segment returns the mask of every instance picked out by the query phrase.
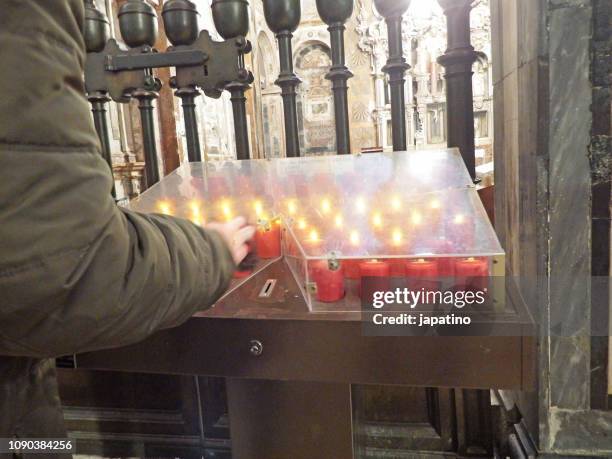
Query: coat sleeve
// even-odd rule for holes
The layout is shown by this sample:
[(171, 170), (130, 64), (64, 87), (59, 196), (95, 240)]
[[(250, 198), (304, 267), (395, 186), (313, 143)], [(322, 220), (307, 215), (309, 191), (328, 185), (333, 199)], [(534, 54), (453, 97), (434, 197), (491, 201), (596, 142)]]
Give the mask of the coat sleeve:
[(112, 179), (107, 166), (100, 156), (99, 145), (84, 95), (82, 78), (84, 51), (81, 31), (83, 12), (83, 0), (6, 0), (0, 15), (0, 51), (3, 61), (0, 71), (0, 354), (45, 357), (123, 345), (140, 340), (158, 329), (175, 326), (186, 320), (196, 311), (214, 303), (228, 286), (234, 266), (231, 254), (218, 233), (205, 230), (185, 220), (157, 215), (144, 215), (118, 208), (110, 196)]

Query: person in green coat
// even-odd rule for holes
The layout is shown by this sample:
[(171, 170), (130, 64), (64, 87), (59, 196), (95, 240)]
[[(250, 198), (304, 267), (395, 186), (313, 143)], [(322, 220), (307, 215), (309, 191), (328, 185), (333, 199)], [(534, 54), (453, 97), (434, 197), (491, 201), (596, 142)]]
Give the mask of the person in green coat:
[(132, 344), (160, 329), (178, 326), (198, 310), (212, 305), (227, 288), (234, 268), (247, 254), (246, 242), (253, 236), (253, 228), (244, 225), (244, 219), (203, 229), (185, 220), (159, 215), (144, 215), (117, 207), (111, 196), (112, 177), (100, 154), (100, 147), (84, 93), (83, 74), (85, 50), (82, 32), (84, 13), (83, 0), (5, 0), (0, 4), (0, 273), (0, 438), (65, 437), (55, 375), (53, 357)]

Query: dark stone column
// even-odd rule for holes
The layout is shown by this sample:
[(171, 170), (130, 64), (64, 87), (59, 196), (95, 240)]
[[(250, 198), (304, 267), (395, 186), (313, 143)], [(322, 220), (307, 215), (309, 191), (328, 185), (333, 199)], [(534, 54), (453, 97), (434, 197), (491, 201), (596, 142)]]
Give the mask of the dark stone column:
[(332, 81), (334, 101), (336, 136), (336, 146), (338, 154), (350, 154), (350, 139), (347, 92), (348, 88), (347, 81), (353, 75), (345, 65), (344, 32), (345, 28), (344, 24), (351, 15), (353, 10), (353, 0), (317, 0), (317, 9), (322, 19), (329, 27), (332, 56), (332, 66), (326, 78)]
[(282, 89), (281, 94), (283, 101), (285, 129), (286, 157), (296, 157), (300, 155), (296, 101), (296, 87), (301, 82), (293, 70), (293, 61), (291, 41), (292, 35), (299, 23), (301, 15), (300, 0), (263, 0), (265, 19), (270, 29), (275, 33), (279, 46), (280, 70), (279, 76), (275, 83)]
[(153, 100), (159, 96), (156, 91), (138, 90), (133, 93), (133, 97), (139, 101), (139, 107), (141, 119), (143, 142), (143, 147), (145, 158), (145, 177), (146, 187), (149, 188), (159, 181), (158, 155), (155, 135), (154, 116), (154, 112)]
[(474, 121), (472, 78), (472, 66), (478, 56), (471, 45), (470, 32), (470, 22), (471, 0), (438, 0), (447, 18), (448, 44), (445, 54), (438, 58), (438, 62), (445, 67), (447, 115), (447, 143), (449, 147), (458, 147), (470, 174), (473, 179), (475, 178), (475, 156)]
[[(129, 48), (141, 48), (142, 52), (154, 52), (153, 47), (157, 39), (158, 31), (158, 22), (155, 9), (147, 3), (139, 0), (129, 0), (120, 7), (118, 15), (120, 29), (123, 40)], [(161, 88), (161, 82), (154, 77), (152, 70), (146, 69), (145, 87), (139, 88), (132, 92), (131, 96), (139, 101), (143, 139), (143, 147), (145, 158), (145, 175), (146, 187), (148, 188), (159, 181), (158, 159), (154, 125), (153, 100), (158, 98), (158, 92)]]
[[(109, 23), (104, 14), (97, 9), (93, 0), (85, 0), (85, 17), (83, 34), (86, 47), (87, 53), (98, 53), (102, 51), (108, 40), (110, 35)], [(95, 91), (87, 95), (88, 100), (91, 104), (94, 123), (100, 142), (102, 156), (109, 166), (112, 176), (113, 174), (109, 134), (106, 113), (107, 112), (106, 105), (111, 99), (106, 92), (100, 91)], [(111, 191), (112, 196), (116, 198), (116, 193), (113, 179), (113, 185)]]
[(201, 94), (198, 89), (192, 86), (190, 87), (180, 88), (175, 91), (175, 95), (181, 98), (184, 118), (188, 158), (189, 162), (199, 162), (202, 160), (196, 114), (195, 109), (196, 107), (195, 98)]
[[(164, 29), (167, 37), (173, 46), (192, 45), (199, 33), (198, 20), (198, 13), (195, 4), (188, 0), (167, 0), (163, 6), (162, 13)], [(188, 158), (189, 162), (201, 162), (201, 154), (196, 114), (195, 98), (200, 95), (200, 91), (193, 85), (177, 88), (176, 77), (170, 77), (170, 87), (176, 88), (175, 95), (181, 99), (183, 110)]]
[(392, 123), (392, 138), (394, 151), (403, 151), (407, 148), (406, 133), (405, 86), (404, 74), (410, 67), (403, 56), (402, 33), (402, 16), (410, 5), (410, 0), (374, 0), (375, 6), (386, 21), (388, 32), (389, 57), (387, 63), (382, 70), (389, 75), (389, 81), (391, 101)]
[[(248, 2), (245, 0), (213, 0), (212, 5), (213, 19), (217, 30), (224, 39), (234, 38), (240, 36), (245, 37), (248, 33), (249, 24), (248, 21)], [(230, 93), (233, 113), (237, 159), (241, 160), (250, 158), (250, 152), (248, 136), (248, 125), (246, 113), (246, 102), (245, 91), (249, 89), (249, 85), (245, 83), (236, 81), (229, 84), (225, 87)], [(244, 64), (242, 55), (240, 55), (241, 63)]]

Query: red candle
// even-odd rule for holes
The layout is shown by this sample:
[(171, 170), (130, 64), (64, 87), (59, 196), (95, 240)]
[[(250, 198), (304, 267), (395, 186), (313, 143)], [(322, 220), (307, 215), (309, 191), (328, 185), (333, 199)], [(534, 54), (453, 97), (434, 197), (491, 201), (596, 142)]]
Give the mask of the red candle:
[(409, 287), (413, 290), (425, 289), (431, 291), (437, 289), (438, 284), (437, 279), (439, 275), (439, 268), (437, 260), (427, 260), (422, 258), (410, 260), (405, 264), (406, 275), (409, 279), (408, 280)]
[(360, 271), (359, 266), (362, 260), (350, 259), (346, 259), (342, 261), (345, 278), (355, 280), (360, 278)]
[(390, 273), (390, 265), (386, 262), (373, 259), (361, 262), (359, 264), (360, 277), (389, 277)]
[(428, 260), (420, 258), (420, 259), (409, 260), (405, 265), (406, 275), (408, 277), (418, 278), (423, 279), (425, 278), (430, 279), (434, 279), (438, 277), (439, 273), (438, 268), (438, 264), (437, 260)]
[(240, 271), (236, 270), (233, 274), (233, 278), (236, 279), (243, 279), (250, 276), (253, 272), (252, 270)]
[(312, 229), (304, 235), (301, 241), (303, 249), (306, 255), (311, 256), (321, 255), (323, 250), (323, 241), (320, 239), (318, 231), (316, 229)]
[(404, 260), (400, 259), (389, 260), (390, 270), (390, 276), (393, 277), (403, 277), (406, 275), (405, 262)]
[[(438, 265), (438, 275), (441, 277), (452, 277), (454, 273), (454, 258), (442, 257), (437, 259)], [(453, 243), (449, 240), (445, 238), (440, 238), (433, 241), (433, 253), (437, 254), (442, 255), (453, 253), (454, 249)]]
[[(389, 277), (390, 275), (390, 264), (384, 261), (374, 260), (367, 260), (369, 261), (364, 261), (359, 264), (360, 278), (359, 292), (361, 297), (371, 302), (374, 291), (388, 291), (390, 287)], [(372, 278), (368, 280), (368, 287), (364, 289), (364, 282), (363, 278)]]
[(273, 221), (263, 225), (259, 225), (256, 231), (255, 238), (258, 256), (263, 259), (270, 259), (279, 257), (281, 254), (281, 248), (280, 225), (278, 221)]
[(316, 300), (327, 303), (338, 301), (343, 298), (345, 293), (344, 284), (344, 273), (341, 265), (336, 269), (331, 269), (327, 260), (315, 260), (310, 263), (309, 271), (313, 280), (316, 284)]
[(455, 260), (455, 264), (454, 268), (455, 273), (456, 283), (459, 287), (480, 290), (484, 290), (488, 284), (487, 280), (489, 273), (488, 261), (485, 259), (470, 257), (468, 258)]

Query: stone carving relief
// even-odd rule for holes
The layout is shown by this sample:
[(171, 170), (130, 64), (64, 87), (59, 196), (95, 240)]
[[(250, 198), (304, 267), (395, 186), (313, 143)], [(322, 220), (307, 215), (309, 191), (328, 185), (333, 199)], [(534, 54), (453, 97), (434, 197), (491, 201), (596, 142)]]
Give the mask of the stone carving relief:
[(302, 80), (302, 84), (298, 88), (299, 93), (298, 112), (301, 147), (304, 155), (317, 155), (335, 153), (335, 138), (333, 100), (331, 84), (325, 77), (331, 65), (330, 51), (328, 46), (320, 42), (310, 42), (301, 47), (296, 53), (295, 62), (296, 72)]

